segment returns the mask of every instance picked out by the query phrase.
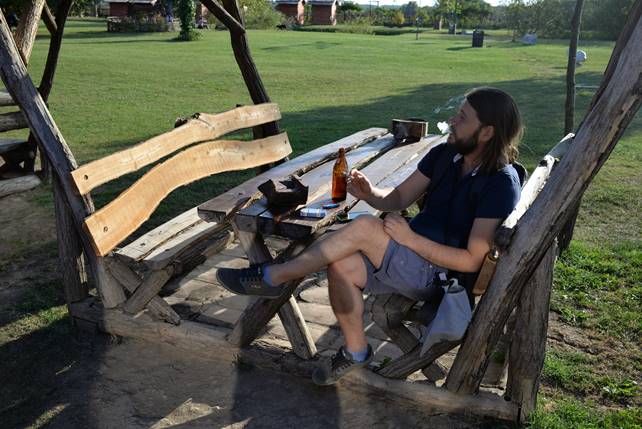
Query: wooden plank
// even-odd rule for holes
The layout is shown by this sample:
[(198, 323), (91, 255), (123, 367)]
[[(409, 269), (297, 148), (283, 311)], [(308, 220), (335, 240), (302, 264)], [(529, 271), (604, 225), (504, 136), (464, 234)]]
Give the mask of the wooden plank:
[(266, 103), (261, 105), (239, 107), (226, 112), (214, 115), (201, 113), (173, 130), (145, 141), (135, 146), (94, 161), (82, 166), (73, 172), (72, 176), (80, 193), (85, 194), (95, 187), (128, 173), (135, 171), (160, 159), (180, 149), (195, 143), (212, 140), (234, 131), (279, 119), (280, 113), (277, 105), (273, 103)]
[(13, 138), (4, 138), (0, 140), (0, 154), (6, 153), (11, 151), (22, 146), (26, 146), (27, 141), (23, 139)]
[(582, 122), (571, 147), (531, 207), (516, 224), (510, 245), (512, 249), (500, 258), (495, 274), (473, 317), (464, 342), (451, 369), (446, 383), (449, 390), (461, 393), (471, 393), (477, 390), (489, 358), (510, 313), (515, 306), (524, 286), (550, 247), (577, 203), (614, 148), (642, 104), (642, 73), (642, 52), (639, 48), (642, 44), (642, 2), (636, 2), (630, 10), (625, 28), (615, 47), (603, 81), (590, 110)]
[(0, 132), (3, 132), (18, 129), (23, 129), (28, 127), (27, 122), (22, 112), (18, 111), (19, 112), (12, 112), (0, 114)]
[(16, 44), (26, 66), (28, 64), (33, 46), (35, 40), (42, 11), (45, 4), (45, 0), (31, 0), (26, 4), (25, 4), (21, 11), (19, 24), (16, 30), (15, 39)]
[(16, 105), (16, 103), (11, 96), (8, 91), (4, 90), (0, 90), (0, 106), (11, 106)]
[(457, 346), (461, 342), (441, 342), (436, 344), (432, 347), (422, 356), (420, 356), (421, 347), (417, 347), (410, 352), (391, 362), (379, 370), (378, 373), (385, 377), (399, 379), (404, 379), (413, 373), (421, 369), (426, 367), (432, 363), (438, 358)]
[[(309, 236), (322, 226), (332, 223), (336, 214), (355, 200), (351, 197), (340, 203), (339, 207), (328, 210), (328, 214), (323, 219), (309, 218), (303, 218), (296, 215), (292, 215), (279, 220), (280, 215), (267, 208), (266, 200), (262, 199), (255, 203), (247, 209), (243, 209), (238, 212), (236, 218), (239, 222), (246, 222), (243, 218), (247, 216), (251, 218), (255, 217), (258, 206), (265, 209), (260, 213), (257, 225), (258, 229), (265, 234), (273, 234), (292, 239), (302, 239)], [(301, 182), (311, 190), (306, 207), (315, 207), (320, 208), (323, 204), (331, 201), (331, 185), (332, 163), (326, 163), (301, 176)], [(396, 143), (392, 137), (383, 137), (347, 153), (346, 157), (348, 164), (352, 168), (361, 168), (384, 151), (388, 150)], [(252, 218), (246, 221), (253, 225)]]
[(371, 128), (356, 133), (308, 152), (282, 164), (276, 166), (266, 172), (255, 177), (232, 189), (202, 204), (198, 208), (199, 216), (207, 221), (221, 221), (227, 218), (239, 208), (251, 201), (259, 198), (261, 194), (256, 187), (269, 179), (276, 180), (284, 179), (292, 174), (301, 175), (332, 159), (336, 158), (338, 149), (342, 147), (349, 151), (361, 146), (386, 134), (388, 130), (381, 128)]
[[(136, 338), (173, 347), (208, 358), (230, 362), (240, 361), (260, 367), (280, 371), (309, 378), (312, 372), (318, 365), (318, 360), (307, 361), (299, 359), (281, 347), (275, 346), (275, 341), (257, 340), (256, 345), (241, 350), (224, 341), (228, 329), (185, 320), (179, 327), (157, 322), (144, 314), (134, 318), (119, 310), (103, 310), (88, 301), (72, 304), (70, 312), (73, 318), (95, 322), (102, 331), (130, 338)], [(344, 388), (358, 394), (367, 394), (369, 399), (380, 398), (383, 402), (404, 407), (416, 407), (426, 412), (455, 413), (497, 418), (514, 422), (518, 414), (518, 406), (496, 394), (488, 392), (481, 392), (477, 395), (456, 395), (445, 389), (422, 383), (410, 383), (403, 381), (384, 378), (367, 370), (360, 370), (349, 373), (339, 381), (339, 388)]]
[[(528, 284), (523, 291), (516, 312), (517, 318), (509, 355), (508, 378), (506, 389), (506, 396), (512, 401), (521, 405), (520, 421), (525, 422), (535, 409), (541, 373), (545, 356), (549, 311), (556, 249), (554, 244), (543, 258)], [(523, 358), (528, 355), (528, 359)]]
[[(126, 289), (132, 294), (142, 283), (142, 279), (124, 263), (114, 258), (105, 258), (106, 266), (107, 271)], [(161, 320), (178, 325), (181, 320), (180, 316), (171, 308), (167, 302), (160, 297), (155, 295), (147, 305), (148, 309), (153, 316)]]
[(196, 206), (152, 230), (115, 252), (119, 257), (129, 262), (139, 262), (152, 252), (169, 240), (177, 236), (188, 228), (200, 223), (202, 221), (198, 216)]
[(95, 274), (97, 281), (97, 289), (102, 303), (105, 308), (114, 308), (126, 301), (126, 297), (120, 284), (107, 270), (107, 265), (106, 258), (98, 257), (96, 260), (95, 268), (91, 267), (96, 270)]
[(160, 291), (170, 278), (174, 271), (172, 266), (156, 271), (152, 271), (142, 282), (123, 306), (124, 311), (131, 314), (135, 314), (141, 311)]
[(155, 166), (118, 197), (86, 219), (83, 226), (91, 239), (96, 253), (104, 256), (145, 221), (165, 197), (174, 190), (183, 185), (216, 173), (254, 167), (278, 160), (290, 153), (291, 149), (287, 136), (286, 133), (250, 142), (232, 141), (223, 141), (207, 142), (185, 150), (166, 161)]
[(4, 180), (0, 180), (0, 197), (7, 196), (16, 193), (24, 192), (35, 188), (40, 185), (41, 181), (36, 175), (31, 174), (29, 175)]

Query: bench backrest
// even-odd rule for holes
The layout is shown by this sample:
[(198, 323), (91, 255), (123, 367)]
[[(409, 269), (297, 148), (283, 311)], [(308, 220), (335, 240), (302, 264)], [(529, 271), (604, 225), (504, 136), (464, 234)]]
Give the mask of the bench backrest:
[(214, 140), (224, 134), (278, 120), (281, 116), (277, 105), (272, 103), (241, 107), (219, 114), (197, 114), (173, 130), (145, 141), (133, 147), (83, 165), (70, 173), (80, 195), (85, 195), (97, 186), (153, 163), (185, 147), (192, 146), (157, 164), (115, 199), (85, 219), (84, 228), (97, 254), (103, 257), (146, 221), (164, 198), (179, 187), (216, 173), (256, 167), (280, 160), (289, 155), (292, 150), (286, 133), (250, 141)]

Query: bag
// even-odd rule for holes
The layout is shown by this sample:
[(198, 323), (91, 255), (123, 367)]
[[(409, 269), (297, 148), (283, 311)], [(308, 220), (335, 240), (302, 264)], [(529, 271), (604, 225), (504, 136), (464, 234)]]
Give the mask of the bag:
[(420, 355), (422, 356), (434, 345), (443, 341), (456, 341), (461, 339), (464, 335), (472, 317), (472, 311), (466, 289), (460, 285), (456, 277), (448, 281), (444, 273), (440, 273), (441, 280), (446, 284), (441, 287), (444, 289), (444, 295), (433, 320), (426, 328)]

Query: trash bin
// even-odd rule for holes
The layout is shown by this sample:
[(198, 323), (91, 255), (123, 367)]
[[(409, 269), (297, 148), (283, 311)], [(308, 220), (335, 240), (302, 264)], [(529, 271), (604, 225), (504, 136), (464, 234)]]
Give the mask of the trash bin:
[(472, 41), (472, 47), (483, 47), (484, 35), (484, 31), (482, 30), (475, 30), (474, 32), (473, 30)]

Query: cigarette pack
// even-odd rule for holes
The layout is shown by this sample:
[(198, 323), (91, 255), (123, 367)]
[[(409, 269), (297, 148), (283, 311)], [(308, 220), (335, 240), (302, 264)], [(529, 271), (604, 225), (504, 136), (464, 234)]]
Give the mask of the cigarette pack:
[(300, 215), (304, 217), (308, 217), (321, 218), (325, 217), (326, 213), (326, 210), (318, 208), (304, 208), (300, 210)]

